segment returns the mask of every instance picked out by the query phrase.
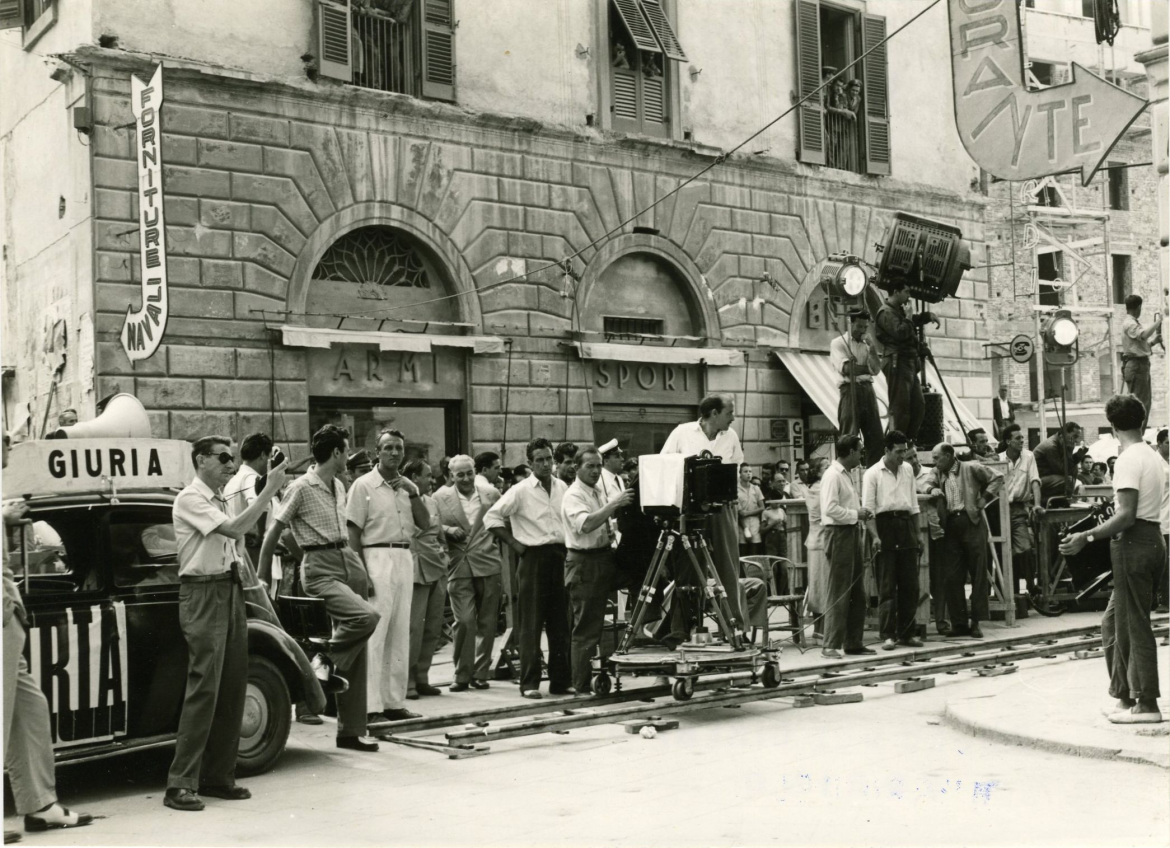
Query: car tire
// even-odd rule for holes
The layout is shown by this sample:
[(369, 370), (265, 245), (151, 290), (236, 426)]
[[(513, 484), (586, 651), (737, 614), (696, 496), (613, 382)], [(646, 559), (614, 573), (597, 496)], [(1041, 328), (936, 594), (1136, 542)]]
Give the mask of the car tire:
[(248, 674), (246, 700), (237, 760), (237, 773), (245, 776), (263, 773), (272, 768), (284, 750), (290, 733), (292, 705), (288, 687), (279, 669), (269, 659), (250, 654)]

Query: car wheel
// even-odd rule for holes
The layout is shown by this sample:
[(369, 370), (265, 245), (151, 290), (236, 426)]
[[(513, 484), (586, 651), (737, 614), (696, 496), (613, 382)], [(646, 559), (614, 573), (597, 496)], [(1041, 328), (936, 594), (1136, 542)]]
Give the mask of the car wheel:
[(286, 746), (291, 726), (291, 699), (287, 685), (279, 669), (266, 658), (250, 655), (246, 695), (237, 760), (237, 772), (243, 775), (260, 774), (272, 768)]

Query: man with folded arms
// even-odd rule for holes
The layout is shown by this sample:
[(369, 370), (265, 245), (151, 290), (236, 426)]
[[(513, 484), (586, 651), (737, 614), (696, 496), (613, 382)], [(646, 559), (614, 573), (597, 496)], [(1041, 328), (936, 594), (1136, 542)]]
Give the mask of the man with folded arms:
[(287, 526), (303, 551), (302, 584), (308, 595), (323, 598), (334, 626), (329, 649), (339, 675), (348, 681), (348, 690), (336, 695), (338, 716), (336, 746), (340, 748), (366, 752), (378, 751), (378, 743), (363, 740), (367, 727), (367, 641), (378, 625), (380, 615), (368, 602), (370, 579), (362, 560), (348, 546), (346, 523), (347, 497), (340, 475), (345, 471), (349, 433), (344, 429), (327, 423), (312, 436), (311, 451), (316, 463), (288, 488), (275, 521), (267, 533), (261, 552), (261, 572), (269, 570), (273, 552)]
[(884, 458), (864, 472), (862, 506), (874, 514), (867, 522), (877, 555), (877, 572), (879, 591), (879, 624), (884, 650), (893, 650), (899, 644), (911, 647), (922, 647), (923, 643), (915, 635), (919, 592), (918, 569), (919, 540), (918, 521), (919, 510), (914, 472), (903, 456), (913, 449), (904, 433), (893, 429), (884, 436)]
[(831, 659), (841, 659), (841, 648), (848, 655), (872, 654), (876, 652), (863, 644), (866, 598), (863, 582), (863, 568), (860, 555), (858, 521), (868, 521), (872, 516), (871, 511), (860, 505), (851, 475), (862, 461), (861, 438), (855, 434), (838, 437), (836, 444), (837, 458), (822, 477), (820, 494), (821, 514), (826, 558), (829, 562), (829, 576), (825, 615), (825, 637), (822, 655)]
[(538, 438), (529, 442), (526, 453), (534, 474), (512, 487), (484, 516), (484, 525), (518, 555), (518, 603), (520, 670), (520, 693), (523, 698), (539, 699), (541, 672), (541, 631), (548, 632), (548, 672), (551, 694), (572, 694), (570, 671), (568, 611), (564, 576), (566, 552), (561, 517), (562, 500), (569, 487), (553, 475), (553, 446), (547, 439)]
[(405, 436), (397, 429), (385, 429), (379, 435), (377, 445), (378, 465), (354, 481), (347, 495), (347, 526), (349, 546), (365, 563), (371, 582), (372, 605), (381, 618), (367, 644), (367, 719), (398, 721), (419, 717), (405, 707), (409, 674), (411, 603), (413, 594), (414, 561), (411, 552), (412, 539), (418, 530), (427, 530), (430, 522), (429, 514), (416, 485), (401, 474), (399, 468), (405, 452)]

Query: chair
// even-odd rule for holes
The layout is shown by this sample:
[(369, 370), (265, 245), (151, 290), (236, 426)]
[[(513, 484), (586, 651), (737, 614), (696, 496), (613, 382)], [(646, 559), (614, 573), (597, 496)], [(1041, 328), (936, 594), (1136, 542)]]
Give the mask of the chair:
[[(765, 637), (765, 648), (770, 641), (770, 631), (791, 631), (793, 644), (800, 645), (803, 640), (803, 616), (804, 590), (807, 585), (807, 566), (798, 564), (784, 557), (768, 555), (752, 555), (740, 557), (741, 571), (744, 577), (754, 577), (764, 580), (768, 588), (768, 613), (775, 607), (784, 607), (788, 614), (788, 623), (772, 625), (770, 618)], [(780, 566), (787, 571), (789, 594), (777, 594), (776, 570)], [(754, 627), (751, 641), (755, 641)]]

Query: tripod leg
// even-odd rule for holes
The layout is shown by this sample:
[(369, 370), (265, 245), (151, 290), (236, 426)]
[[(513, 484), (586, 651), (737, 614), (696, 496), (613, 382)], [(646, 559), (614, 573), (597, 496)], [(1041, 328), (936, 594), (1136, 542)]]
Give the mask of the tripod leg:
[(674, 534), (668, 530), (663, 530), (661, 534), (631, 618), (631, 622), (624, 635), (619, 652), (627, 653), (635, 634), (640, 633), (649, 604), (654, 598), (661, 575), (669, 560), (669, 556), (674, 544)]
[(737, 635), (730, 624), (714, 588), (708, 585), (708, 577), (715, 576), (715, 587), (720, 587), (717, 575), (715, 575), (709, 557), (705, 557), (708, 568), (706, 573), (695, 553), (695, 545), (684, 536), (682, 542), (684, 548), (695, 573), (699, 581), (699, 589), (711, 603), (715, 617), (721, 633), (728, 642), (732, 643), (737, 639)]
[(729, 628), (732, 632), (729, 641), (736, 650), (741, 649), (743, 644), (741, 624), (732, 613), (728, 599), (727, 590), (722, 583), (710, 553), (710, 550), (704, 538), (700, 535), (698, 541), (707, 570), (713, 578), (715, 586), (715, 600), (725, 618), (729, 623)]

